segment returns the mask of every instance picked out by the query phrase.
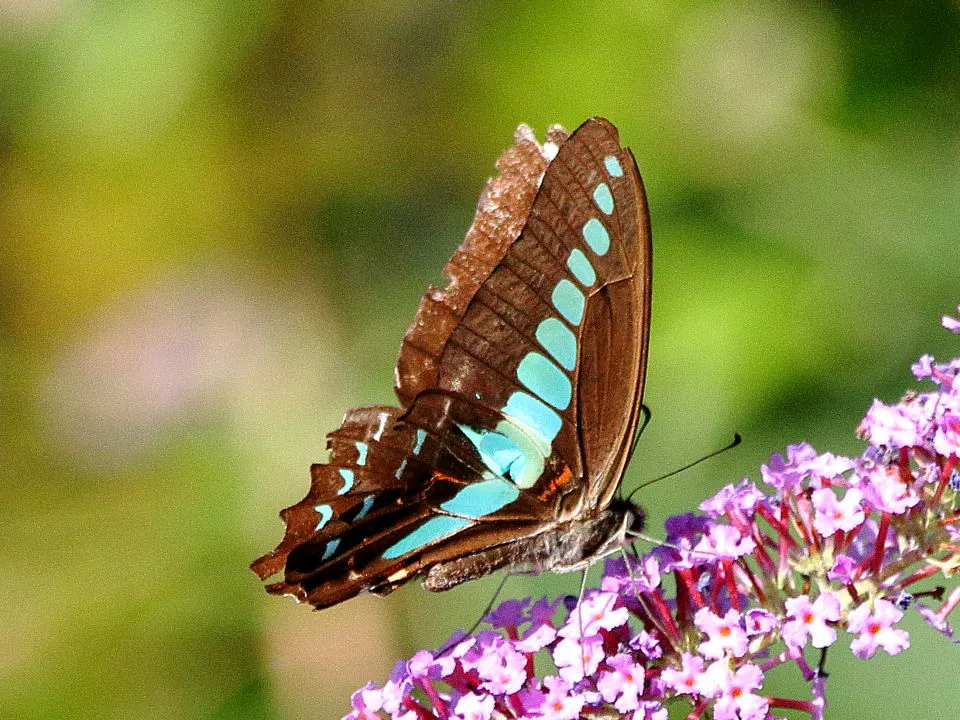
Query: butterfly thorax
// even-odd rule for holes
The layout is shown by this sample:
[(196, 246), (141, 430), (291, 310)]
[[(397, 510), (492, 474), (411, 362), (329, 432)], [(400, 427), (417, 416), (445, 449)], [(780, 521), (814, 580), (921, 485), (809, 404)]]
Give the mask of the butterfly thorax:
[(564, 573), (581, 569), (613, 553), (630, 542), (633, 535), (643, 530), (646, 512), (641, 507), (627, 500), (614, 500), (608, 507), (589, 519), (580, 518), (558, 523), (521, 541), (514, 541), (433, 566), (424, 580), (424, 588), (433, 591), (446, 590), (458, 584), (484, 576), (504, 567), (509, 567), (513, 574), (538, 574), (545, 571)]

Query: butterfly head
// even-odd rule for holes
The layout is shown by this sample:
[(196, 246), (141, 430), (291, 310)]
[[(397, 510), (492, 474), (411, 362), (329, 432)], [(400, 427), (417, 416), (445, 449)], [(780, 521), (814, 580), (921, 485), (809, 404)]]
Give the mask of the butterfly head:
[(614, 498), (608, 507), (607, 512), (619, 517), (621, 521), (621, 526), (625, 545), (640, 535), (645, 527), (646, 513), (643, 507), (629, 499)]

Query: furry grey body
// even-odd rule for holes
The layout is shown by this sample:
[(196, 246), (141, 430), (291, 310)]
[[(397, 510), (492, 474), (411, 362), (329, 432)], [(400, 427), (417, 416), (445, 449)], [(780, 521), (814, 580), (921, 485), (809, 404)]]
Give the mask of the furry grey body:
[(632, 504), (616, 502), (592, 519), (559, 523), (540, 533), (433, 566), (422, 583), (429, 591), (443, 591), (467, 581), (482, 577), (507, 566), (514, 574), (538, 574), (544, 571), (563, 573), (581, 569), (610, 554), (629, 542), (628, 535), (631, 530), (638, 532), (643, 528), (644, 514), (643, 509)]

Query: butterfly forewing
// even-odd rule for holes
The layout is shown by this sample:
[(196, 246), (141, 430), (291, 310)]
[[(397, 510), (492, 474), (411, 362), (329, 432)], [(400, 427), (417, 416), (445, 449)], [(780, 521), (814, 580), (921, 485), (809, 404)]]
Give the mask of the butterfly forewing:
[[(605, 544), (621, 519), (600, 517), (620, 482), (639, 414), (646, 360), (651, 264), (649, 221), (641, 181), (630, 151), (620, 147), (616, 129), (604, 119), (591, 119), (568, 138), (557, 128), (547, 138), (559, 148), (554, 159), (523, 130), (497, 165), (502, 174), (488, 184), (468, 236), (445, 268), (450, 286), (428, 291), (404, 340), (397, 367), (396, 390), (404, 408), (370, 408), (351, 411), (340, 428), (330, 435), (331, 462), (314, 467), (312, 488), (306, 499), (282, 512), (288, 531), (279, 547), (253, 564), (262, 578), (284, 569), (284, 580), (268, 588), (324, 607), (366, 590), (383, 593), (434, 567), (427, 586), (440, 590), (508, 564), (531, 569), (570, 568)], [(547, 558), (550, 532), (570, 536), (562, 559)]]

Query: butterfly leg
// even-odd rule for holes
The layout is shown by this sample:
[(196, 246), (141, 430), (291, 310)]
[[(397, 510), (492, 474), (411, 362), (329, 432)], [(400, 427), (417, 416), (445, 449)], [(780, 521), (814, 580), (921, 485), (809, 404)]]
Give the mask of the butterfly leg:
[(582, 669), (585, 678), (587, 674), (587, 666), (586, 655), (584, 647), (584, 627), (582, 611), (582, 605), (586, 590), (589, 566), (585, 566), (583, 570), (577, 606), (580, 642)]

